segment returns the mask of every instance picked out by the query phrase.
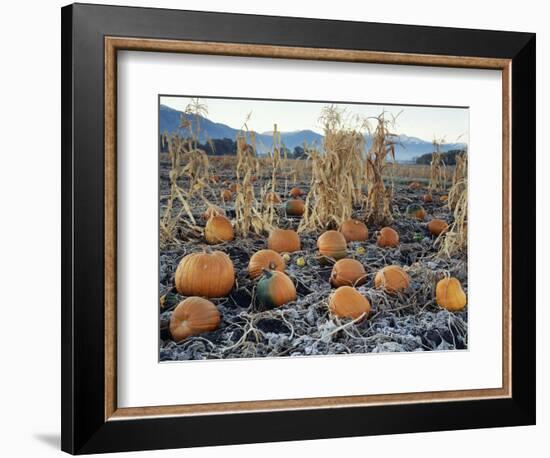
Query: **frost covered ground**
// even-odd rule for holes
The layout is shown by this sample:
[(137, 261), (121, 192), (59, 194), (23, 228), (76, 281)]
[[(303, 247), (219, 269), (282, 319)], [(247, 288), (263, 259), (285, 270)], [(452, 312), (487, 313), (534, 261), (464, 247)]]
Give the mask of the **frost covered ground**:
[[(317, 233), (301, 234), (302, 251), (292, 254), (286, 270), (296, 285), (298, 296), (296, 301), (274, 310), (258, 310), (254, 297), (254, 282), (247, 277), (248, 258), (256, 251), (267, 247), (266, 237), (253, 235), (214, 247), (228, 254), (234, 263), (237, 280), (229, 297), (211, 299), (219, 308), (222, 318), (221, 325), (216, 331), (189, 338), (180, 343), (173, 343), (166, 328), (173, 309), (184, 298), (173, 290), (173, 278), (178, 262), (186, 254), (202, 250), (205, 245), (200, 235), (186, 233), (187, 240), (180, 246), (170, 246), (160, 252), (160, 296), (164, 296), (163, 304), (160, 308), (160, 361), (341, 354), (379, 352), (443, 351), (467, 348), (467, 307), (463, 312), (451, 313), (436, 306), (434, 293), (436, 281), (448, 274), (458, 278), (467, 294), (467, 261), (465, 257), (447, 260), (435, 257), (434, 239), (427, 230), (426, 223), (430, 218), (440, 218), (452, 223), (452, 215), (434, 194), (434, 203), (422, 204), (428, 215), (424, 223), (405, 216), (405, 209), (409, 203), (418, 203), (425, 190), (409, 190), (405, 184), (396, 184), (394, 200), (394, 228), (400, 233), (400, 246), (394, 249), (380, 248), (376, 245), (375, 231), (380, 228), (369, 227), (369, 238), (367, 242), (348, 244), (348, 257), (358, 259), (364, 266), (368, 275), (367, 283), (358, 288), (370, 301), (372, 308), (369, 318), (360, 322), (332, 318), (328, 312), (327, 302), (332, 289), (328, 281), (332, 266), (321, 266), (315, 256)], [(411, 279), (411, 287), (405, 295), (391, 296), (374, 288), (374, 276), (379, 268), (395, 263), (405, 268)], [(161, 194), (167, 194), (167, 163), (161, 169)], [(192, 210), (199, 222), (205, 207), (203, 202), (197, 199)], [(281, 227), (297, 228), (298, 219), (286, 219), (281, 210)], [(232, 202), (225, 206), (229, 217), (234, 216)], [(302, 267), (295, 265), (298, 257), (306, 259), (306, 265)], [(281, 182), (279, 192), (283, 196), (285, 186)], [(353, 216), (362, 219), (359, 208)], [(359, 245), (365, 249), (364, 253), (356, 252)], [(307, 190), (307, 183), (300, 183), (300, 188)], [(161, 214), (165, 203), (161, 201)]]

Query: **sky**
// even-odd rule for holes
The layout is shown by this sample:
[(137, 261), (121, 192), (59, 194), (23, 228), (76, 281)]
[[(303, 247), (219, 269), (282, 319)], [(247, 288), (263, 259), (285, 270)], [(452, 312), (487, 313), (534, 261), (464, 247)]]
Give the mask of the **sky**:
[[(251, 116), (247, 124), (249, 129), (260, 133), (272, 131), (275, 122), (279, 131), (284, 132), (308, 129), (323, 134), (319, 118), (322, 108), (331, 103), (323, 102), (307, 102), (210, 98), (201, 98), (200, 102), (207, 105), (209, 119), (215, 122), (224, 124), (237, 129), (241, 128), (250, 112)], [(416, 137), (429, 141), (442, 138), (447, 142), (468, 142), (469, 120), (469, 109), (463, 108), (355, 104), (337, 103), (336, 105), (351, 117), (357, 115), (363, 118), (379, 115), (383, 111), (397, 116), (394, 133)], [(177, 110), (184, 111), (192, 98), (185, 97), (161, 96), (161, 103)]]

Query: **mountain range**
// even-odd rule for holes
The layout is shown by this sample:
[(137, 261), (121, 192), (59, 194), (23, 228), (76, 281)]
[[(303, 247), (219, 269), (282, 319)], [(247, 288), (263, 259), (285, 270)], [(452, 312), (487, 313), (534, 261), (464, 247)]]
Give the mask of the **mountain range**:
[[(396, 161), (401, 162), (408, 162), (419, 156), (433, 151), (433, 142), (401, 134), (395, 149)], [(213, 139), (228, 138), (232, 140), (236, 139), (239, 129), (215, 122), (205, 117), (200, 116), (200, 124), (201, 132), (198, 140), (204, 144), (208, 138)], [(292, 152), (296, 146), (303, 146), (305, 141), (308, 145), (315, 143), (322, 146), (323, 136), (311, 130), (306, 129), (288, 132), (281, 132), (281, 142)], [(160, 105), (159, 124), (161, 133), (173, 133), (178, 130), (181, 122), (181, 117), (186, 116), (189, 120), (195, 115), (185, 115), (180, 111), (164, 105)], [(270, 150), (272, 143), (272, 132), (255, 133), (256, 138), (258, 154), (265, 154)], [(446, 143), (441, 146), (442, 152), (466, 148), (466, 143)], [(366, 135), (366, 147), (370, 146), (370, 137)]]

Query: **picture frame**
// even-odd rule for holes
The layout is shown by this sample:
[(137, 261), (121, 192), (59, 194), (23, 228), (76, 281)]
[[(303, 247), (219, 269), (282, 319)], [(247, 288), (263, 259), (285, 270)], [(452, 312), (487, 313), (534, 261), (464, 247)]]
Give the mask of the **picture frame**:
[[(535, 105), (535, 35), (530, 33), (478, 30), (158, 9), (76, 4), (62, 8), (62, 450), (75, 454), (295, 440), (525, 425), (535, 424)], [(503, 235), (502, 344), (503, 383), (501, 388), (453, 391), (182, 405), (117, 408), (117, 158), (117, 53), (122, 50), (339, 62), (360, 62), (390, 65), (494, 69), (502, 72)]]

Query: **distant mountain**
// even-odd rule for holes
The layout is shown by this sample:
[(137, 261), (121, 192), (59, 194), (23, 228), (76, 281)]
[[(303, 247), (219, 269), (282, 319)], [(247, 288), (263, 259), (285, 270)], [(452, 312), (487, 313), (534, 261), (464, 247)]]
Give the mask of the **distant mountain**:
[[(396, 160), (400, 162), (408, 162), (419, 156), (433, 151), (433, 142), (405, 135), (399, 135), (400, 144), (395, 146)], [(199, 140), (202, 143), (206, 142), (207, 138), (214, 139), (228, 138), (232, 140), (236, 139), (239, 129), (233, 128), (224, 124), (216, 123), (209, 119), (201, 116), (200, 120), (201, 132)], [(290, 132), (281, 132), (281, 142), (292, 151), (297, 146), (301, 146), (306, 142), (311, 145), (314, 141), (317, 145), (322, 145), (323, 136), (311, 130), (299, 130)], [(160, 105), (160, 132), (172, 133), (178, 130), (183, 113), (165, 105)], [(256, 133), (257, 150), (261, 154), (266, 154), (272, 146), (272, 132)], [(442, 152), (459, 149), (463, 149), (467, 146), (463, 143), (449, 143), (442, 145)], [(371, 143), (370, 137), (366, 135), (366, 144), (368, 148)], [(194, 117), (186, 114), (189, 120), (193, 121)]]
[[(434, 150), (432, 141), (428, 141), (414, 137), (405, 135), (401, 135), (397, 138), (400, 144), (396, 146), (396, 160), (400, 162), (411, 161), (420, 156), (430, 153)], [(446, 143), (441, 146), (441, 152), (446, 152), (454, 150), (463, 150), (468, 146), (464, 143), (456, 142), (454, 143)]]
[[(228, 138), (235, 141), (239, 130), (220, 123), (216, 123), (204, 117), (199, 116), (201, 132), (199, 140), (203, 144), (207, 139)], [(323, 137), (319, 134), (310, 130), (302, 130), (291, 132), (281, 132), (281, 142), (292, 151), (297, 146), (302, 146), (305, 140), (309, 144), (315, 142), (320, 145)], [(173, 133), (179, 128), (183, 113), (167, 106), (161, 104), (160, 109), (160, 133), (166, 132)], [(273, 141), (271, 132), (255, 133), (256, 137), (257, 147), (260, 154), (265, 154), (270, 150)], [(192, 122), (194, 122), (194, 116), (190, 115), (184, 115)]]

